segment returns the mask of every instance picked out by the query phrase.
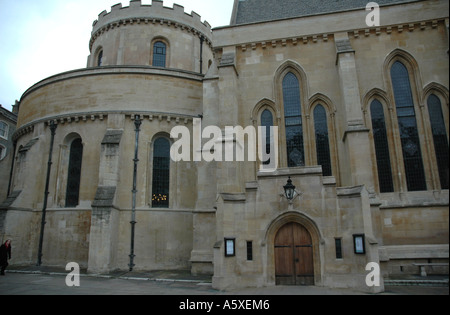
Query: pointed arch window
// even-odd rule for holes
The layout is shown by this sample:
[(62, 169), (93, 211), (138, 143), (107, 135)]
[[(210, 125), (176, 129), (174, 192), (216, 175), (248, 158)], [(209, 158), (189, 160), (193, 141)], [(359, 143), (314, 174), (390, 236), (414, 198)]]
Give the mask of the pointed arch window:
[(426, 190), (426, 182), (420, 143), (412, 93), (408, 70), (400, 61), (396, 61), (391, 68), (391, 75), (397, 114), (397, 116), (402, 148), (407, 187), (409, 191), (415, 191)]
[(83, 147), (81, 138), (76, 138), (78, 139), (73, 140), (70, 146), (70, 151), (69, 162), (67, 183), (66, 194), (66, 201), (65, 203), (66, 207), (74, 207), (78, 206), (79, 202), (80, 183), (83, 151)]
[(298, 78), (291, 72), (290, 72), (285, 75), (282, 84), (284, 106), (285, 126), (288, 167), (305, 166), (304, 142), (303, 138), (302, 117), (301, 108), (300, 87)]
[(153, 169), (152, 192), (152, 208), (169, 208), (169, 195), (170, 173), (170, 144), (169, 140), (163, 137), (160, 137), (155, 140), (153, 147)]
[(262, 112), (261, 117), (261, 126), (264, 127), (265, 131), (265, 156), (269, 156), (269, 160), (263, 161), (263, 165), (269, 165), (270, 163), (271, 149), (271, 138), (270, 129), (273, 125), (273, 116), (271, 112), (267, 109)]
[(161, 41), (158, 41), (154, 43), (153, 50), (153, 60), (152, 65), (156, 67), (166, 67), (166, 53), (167, 47), (165, 43)]
[(391, 165), (386, 126), (385, 117), (382, 104), (379, 100), (376, 99), (372, 101), (370, 108), (372, 125), (373, 137), (376, 155), (379, 188), (381, 193), (390, 192), (394, 191)]
[(314, 119), (315, 135), (316, 143), (317, 163), (322, 166), (322, 171), (324, 176), (331, 176), (332, 172), (329, 139), (328, 128), (326, 112), (323, 106), (319, 104), (315, 107), (314, 112)]
[(444, 121), (440, 99), (436, 95), (432, 94), (428, 98), (427, 102), (432, 132), (435, 151), (439, 174), (440, 181), (442, 189), (449, 189), (449, 146), (447, 136), (445, 123)]

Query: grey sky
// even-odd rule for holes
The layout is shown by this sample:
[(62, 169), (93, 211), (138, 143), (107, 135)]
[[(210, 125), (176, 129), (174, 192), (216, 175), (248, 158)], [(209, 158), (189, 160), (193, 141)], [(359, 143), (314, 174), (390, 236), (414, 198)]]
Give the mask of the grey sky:
[[(88, 46), (93, 22), (103, 10), (110, 12), (110, 7), (120, 2), (124, 6), (129, 6), (129, 0), (0, 0), (0, 104), (10, 110), (16, 99), (19, 100), (23, 93), (34, 84), (45, 78), (62, 72), (86, 67), (87, 57), (89, 53)], [(186, 13), (196, 12), (213, 27), (228, 25), (231, 15), (233, 0), (164, 0), (164, 6), (172, 7), (174, 3), (184, 6)], [(142, 4), (151, 4), (151, 0), (142, 0)]]

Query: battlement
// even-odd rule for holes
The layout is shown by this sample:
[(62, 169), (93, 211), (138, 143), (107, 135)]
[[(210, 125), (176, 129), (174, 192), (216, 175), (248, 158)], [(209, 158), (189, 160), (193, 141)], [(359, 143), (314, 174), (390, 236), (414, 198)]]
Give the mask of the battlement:
[(93, 26), (92, 35), (104, 27), (113, 24), (120, 25), (120, 23), (127, 23), (136, 20), (140, 23), (142, 21), (143, 23), (156, 22), (161, 23), (165, 21), (176, 26), (179, 25), (182, 27), (190, 27), (195, 29), (203, 34), (210, 39), (211, 35), (211, 25), (207, 22), (202, 22), (200, 15), (193, 11), (189, 14), (184, 12), (184, 7), (176, 4), (173, 5), (173, 8), (163, 6), (163, 1), (157, 0), (153, 0), (151, 5), (145, 5), (141, 3), (141, 0), (131, 0), (129, 7), (122, 7), (122, 4), (117, 4), (111, 7), (111, 11), (109, 13), (105, 10), (99, 14), (98, 19), (93, 22)]

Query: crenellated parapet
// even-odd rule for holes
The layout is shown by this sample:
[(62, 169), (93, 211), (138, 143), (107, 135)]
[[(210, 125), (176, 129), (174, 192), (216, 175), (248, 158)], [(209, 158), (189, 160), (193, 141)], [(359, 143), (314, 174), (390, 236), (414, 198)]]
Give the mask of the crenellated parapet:
[(98, 36), (106, 31), (125, 25), (134, 24), (159, 24), (181, 29), (204, 37), (207, 44), (211, 45), (212, 37), (211, 26), (207, 21), (202, 22), (200, 15), (193, 11), (189, 14), (184, 12), (184, 7), (176, 4), (174, 4), (172, 8), (163, 6), (163, 1), (153, 0), (151, 5), (143, 5), (140, 0), (131, 0), (129, 7), (123, 7), (121, 3), (112, 6), (109, 13), (105, 10), (99, 14), (98, 19), (93, 22), (93, 29), (91, 34), (90, 49), (92, 48), (93, 43)]

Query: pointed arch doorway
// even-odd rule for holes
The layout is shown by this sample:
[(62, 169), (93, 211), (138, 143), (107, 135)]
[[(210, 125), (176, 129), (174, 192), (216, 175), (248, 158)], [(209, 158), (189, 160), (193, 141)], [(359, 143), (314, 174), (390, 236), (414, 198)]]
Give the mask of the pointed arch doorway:
[(278, 231), (275, 237), (274, 244), (275, 266), (275, 277), (277, 285), (314, 285), (314, 267), (313, 244), (312, 237), (308, 230), (301, 224), (294, 222), (289, 222), (282, 226)]

